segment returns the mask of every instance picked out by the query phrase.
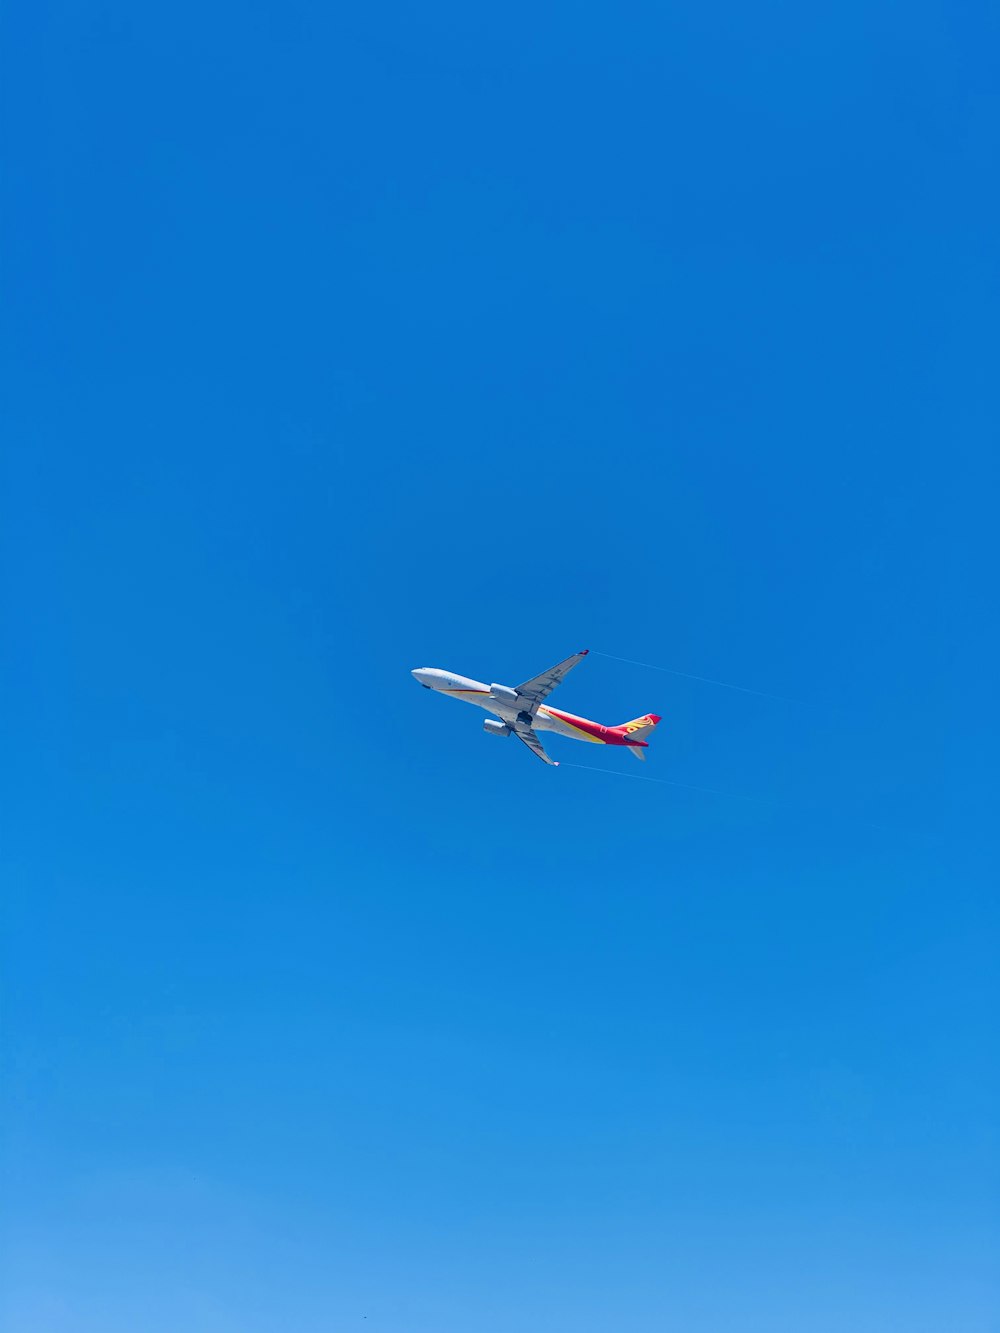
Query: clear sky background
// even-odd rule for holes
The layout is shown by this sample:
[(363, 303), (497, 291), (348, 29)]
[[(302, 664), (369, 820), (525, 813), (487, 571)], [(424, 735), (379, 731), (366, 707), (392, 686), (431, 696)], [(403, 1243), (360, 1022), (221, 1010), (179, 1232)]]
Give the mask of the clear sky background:
[[(7, 5), (3, 41), (4, 1038), (3, 1322), (6, 1333), (521, 1333), (995, 1332), (1000, 1327), (996, 861), (996, 553), (1000, 28), (986, 3), (549, 6), (61, 3)], [(419, 690), (408, 670), (425, 664), (515, 684), (584, 646), (594, 650), (553, 702), (608, 723), (661, 712), (648, 762), (552, 738), (558, 770), (481, 733), (482, 714)], [(597, 656), (600, 651), (784, 697), (737, 692)]]

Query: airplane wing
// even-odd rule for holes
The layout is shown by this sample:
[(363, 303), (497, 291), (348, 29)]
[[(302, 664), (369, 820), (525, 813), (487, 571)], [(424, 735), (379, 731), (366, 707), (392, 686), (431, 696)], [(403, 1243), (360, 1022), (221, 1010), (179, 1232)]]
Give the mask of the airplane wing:
[(571, 669), (583, 660), (589, 650), (582, 650), (543, 673), (525, 682), (517, 687), (517, 694), (523, 698), (527, 711), (533, 712), (565, 677)]
[(558, 766), (558, 761), (552, 760), (543, 747), (536, 732), (531, 726), (514, 724), (512, 728), (515, 735), (545, 763), (554, 766)]

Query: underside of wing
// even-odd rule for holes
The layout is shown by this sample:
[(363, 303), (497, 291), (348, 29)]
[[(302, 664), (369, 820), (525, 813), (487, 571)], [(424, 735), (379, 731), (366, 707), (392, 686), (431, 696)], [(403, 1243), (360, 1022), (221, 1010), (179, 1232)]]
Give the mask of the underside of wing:
[(547, 764), (558, 767), (558, 761), (553, 760), (546, 752), (533, 728), (525, 725), (515, 725), (512, 729), (515, 735), (538, 757)]
[(582, 650), (543, 673), (525, 682), (517, 687), (517, 693), (523, 699), (528, 711), (534, 711), (565, 677), (587, 654), (588, 650)]

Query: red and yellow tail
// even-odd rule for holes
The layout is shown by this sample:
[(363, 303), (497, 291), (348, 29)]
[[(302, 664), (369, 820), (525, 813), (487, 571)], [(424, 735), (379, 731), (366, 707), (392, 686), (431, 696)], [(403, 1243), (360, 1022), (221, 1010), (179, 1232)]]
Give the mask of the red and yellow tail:
[(640, 760), (646, 760), (643, 750), (648, 742), (648, 736), (662, 719), (659, 715), (648, 714), (622, 724), (619, 729), (624, 733), (624, 742), (632, 753)]

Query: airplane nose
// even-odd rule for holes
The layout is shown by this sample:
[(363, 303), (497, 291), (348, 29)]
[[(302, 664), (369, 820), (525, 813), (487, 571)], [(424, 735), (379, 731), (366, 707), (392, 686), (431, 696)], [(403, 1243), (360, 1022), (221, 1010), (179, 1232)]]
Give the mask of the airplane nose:
[(417, 682), (426, 688), (431, 688), (429, 682), (430, 670), (425, 668), (423, 669), (412, 669), (411, 674)]

